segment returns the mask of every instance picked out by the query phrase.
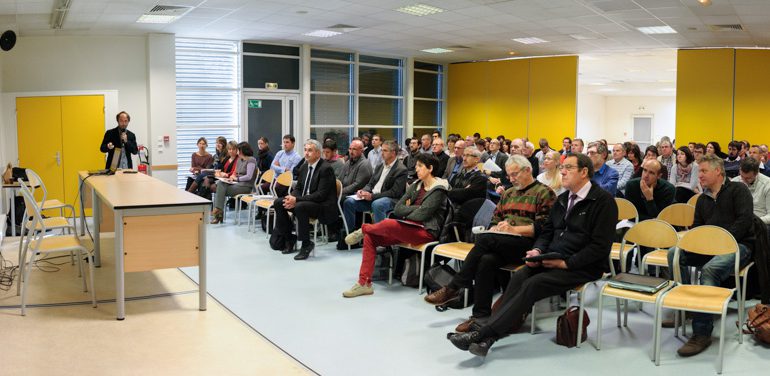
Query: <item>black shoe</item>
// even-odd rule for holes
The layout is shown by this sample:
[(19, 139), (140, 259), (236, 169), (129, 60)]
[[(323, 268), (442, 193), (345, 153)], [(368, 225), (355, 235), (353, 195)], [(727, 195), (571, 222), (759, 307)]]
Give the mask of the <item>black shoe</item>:
[(311, 241), (303, 241), (303, 243), (298, 255), (297, 255), (293, 258), (296, 260), (303, 260), (307, 259), (314, 248), (314, 243)]
[(471, 344), (481, 341), (481, 334), (477, 331), (473, 331), (465, 333), (448, 333), (447, 337), (454, 346), (464, 351), (468, 351)]
[(294, 239), (288, 239), (290, 240), (286, 240), (286, 246), (284, 250), (283, 249), (282, 254), (290, 254), (295, 252), (296, 240)]
[(306, 251), (300, 250), (300, 252), (296, 255), (294, 256), (294, 260), (306, 260), (309, 256), (311, 251)]
[[(345, 240), (339, 240), (336, 245), (336, 249), (341, 251), (342, 250), (348, 250), (348, 245), (343, 241)], [(351, 248), (352, 250), (352, 247)]]
[(478, 356), (485, 357), (489, 351), (489, 350), (496, 340), (495, 338), (490, 337), (481, 341), (476, 343), (471, 343), (469, 347), (469, 351), (473, 354)]
[[(341, 239), (340, 238), (336, 232), (335, 232), (328, 234), (328, 242), (336, 242)], [(343, 242), (344, 244), (344, 241)]]

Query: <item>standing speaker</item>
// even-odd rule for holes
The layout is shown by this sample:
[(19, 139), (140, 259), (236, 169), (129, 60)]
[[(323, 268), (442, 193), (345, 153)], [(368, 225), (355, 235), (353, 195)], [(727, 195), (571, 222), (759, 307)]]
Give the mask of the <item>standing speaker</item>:
[(8, 51), (12, 49), (15, 45), (17, 37), (15, 32), (11, 30), (6, 30), (8, 31), (3, 32), (0, 38), (0, 48), (4, 51)]

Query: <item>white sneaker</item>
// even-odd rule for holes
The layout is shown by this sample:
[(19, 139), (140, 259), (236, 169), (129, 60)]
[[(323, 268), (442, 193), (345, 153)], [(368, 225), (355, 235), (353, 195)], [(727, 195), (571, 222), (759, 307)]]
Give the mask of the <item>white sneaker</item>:
[(352, 246), (357, 244), (361, 242), (362, 241), (364, 236), (361, 229), (358, 229), (345, 237), (345, 243), (348, 245)]
[(371, 284), (367, 286), (363, 286), (356, 282), (349, 290), (343, 292), (343, 297), (347, 298), (351, 298), (360, 296), (365, 295), (372, 295), (374, 292), (373, 288)]

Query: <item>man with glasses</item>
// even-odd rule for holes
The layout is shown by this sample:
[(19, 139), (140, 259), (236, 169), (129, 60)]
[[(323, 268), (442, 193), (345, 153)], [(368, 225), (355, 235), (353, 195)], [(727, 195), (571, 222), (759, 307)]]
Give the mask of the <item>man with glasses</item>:
[(664, 178), (664, 179), (668, 180), (673, 166), (676, 162), (676, 156), (673, 150), (673, 145), (668, 137), (663, 137), (659, 143), (659, 147), (658, 147), (660, 155), (657, 159), (665, 166), (668, 173)]
[(480, 327), (472, 327), (468, 333), (450, 333), (447, 337), (455, 346), (479, 356), (485, 356), (495, 341), (517, 330), (536, 302), (547, 297), (561, 295), (570, 289), (600, 278), (609, 268), (607, 263), (614, 234), (618, 211), (614, 198), (608, 193), (592, 183), (593, 163), (586, 155), (571, 153), (560, 167), (563, 185), (568, 190), (557, 198), (541, 227), (536, 231), (537, 237), (531, 250), (526, 251), (525, 256), (532, 257), (547, 253), (556, 253), (561, 257), (534, 262), (526, 262), (525, 266), (514, 273), (503, 295), (498, 309), (493, 312), (486, 323)]
[(406, 187), (407, 171), (405, 166), (397, 160), (397, 143), (389, 140), (384, 142), (380, 149), (382, 154), (383, 162), (375, 168), (370, 180), (364, 188), (347, 197), (343, 203), (343, 213), (347, 225), (348, 235), (359, 228), (356, 223), (356, 212), (372, 211), (374, 223), (380, 222), (387, 217), (388, 212), (392, 211), (395, 204), (403, 195)]
[(435, 176), (439, 177), (444, 175), (444, 173), (446, 170), (449, 159), (449, 157), (444, 151), (444, 141), (440, 137), (432, 139), (432, 152), (434, 156), (438, 159), (439, 163), (438, 169), (433, 172)]
[[(456, 213), (459, 213), (460, 206), (471, 199), (486, 197), (486, 178), (477, 167), (479, 162), (481, 153), (474, 146), (468, 146), (462, 152), (461, 169), (448, 180), (450, 190), (447, 195), (457, 209)], [(460, 217), (460, 221), (465, 220)]]
[(492, 313), (491, 305), (495, 287), (496, 270), (507, 264), (519, 264), (527, 251), (532, 248), (535, 236), (542, 228), (556, 199), (555, 193), (547, 186), (533, 179), (531, 174), (532, 164), (522, 155), (513, 155), (506, 161), (505, 170), (513, 186), (503, 193), (497, 205), (491, 224), (490, 232), (480, 234), (477, 238), (474, 246), (464, 261), (462, 269), (456, 274), (448, 285), (425, 297), (426, 302), (436, 305), (442, 305), (458, 297), (458, 291), (462, 288), (474, 286), (474, 303), (472, 316), (457, 327), (456, 332), (468, 332), (473, 324), (484, 323)]
[(610, 193), (614, 197), (616, 194), (619, 177), (617, 171), (607, 166), (606, 161), (608, 154), (607, 146), (600, 142), (594, 142), (589, 145), (587, 155), (593, 163), (594, 173), (592, 180), (592, 182), (598, 185), (603, 189)]
[(465, 143), (463, 140), (459, 140), (454, 143), (452, 148), (453, 156), (449, 158), (444, 173), (441, 177), (451, 182), (451, 178), (459, 172), (463, 167), (463, 152), (465, 148)]
[(759, 164), (759, 173), (766, 176), (770, 176), (770, 169), (767, 169), (765, 165), (762, 161), (761, 149), (759, 145), (752, 145), (749, 150), (749, 157), (754, 158)]
[(702, 158), (705, 153), (706, 147), (704, 144), (700, 143), (695, 143), (692, 154), (693, 154), (694, 160), (697, 162)]

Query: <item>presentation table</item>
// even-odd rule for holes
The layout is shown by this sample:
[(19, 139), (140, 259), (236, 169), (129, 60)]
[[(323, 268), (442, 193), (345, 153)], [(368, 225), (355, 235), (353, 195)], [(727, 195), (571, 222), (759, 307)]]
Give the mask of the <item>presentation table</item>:
[[(209, 214), (211, 201), (185, 191), (142, 173), (124, 173), (120, 171), (113, 175), (90, 175), (82, 170), (79, 175), (81, 201), (87, 200), (87, 190), (91, 189), (91, 200), (93, 209), (94, 265), (100, 267), (100, 234), (110, 230), (102, 227), (103, 216), (114, 218), (115, 267), (117, 320), (125, 319), (125, 296), (124, 273), (178, 267), (199, 266), (199, 310), (206, 310), (206, 219)], [(85, 205), (81, 205), (81, 228), (85, 228)]]

